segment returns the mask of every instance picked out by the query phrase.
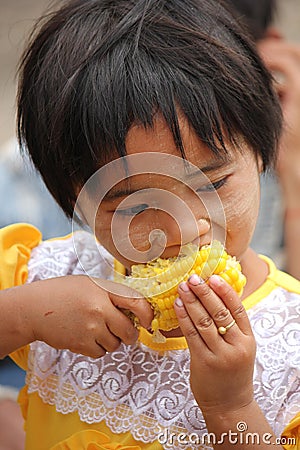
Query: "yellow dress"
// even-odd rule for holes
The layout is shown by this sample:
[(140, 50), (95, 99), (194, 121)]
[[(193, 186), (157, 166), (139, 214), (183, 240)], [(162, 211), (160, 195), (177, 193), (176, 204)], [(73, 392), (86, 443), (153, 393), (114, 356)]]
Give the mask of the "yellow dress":
[[(32, 450), (78, 450), (82, 449), (91, 450), (101, 449), (122, 450), (137, 450), (142, 449), (159, 450), (163, 448), (163, 441), (147, 438), (147, 429), (157, 435), (162, 430), (178, 433), (183, 431), (174, 421), (169, 428), (165, 427), (156, 429), (158, 420), (153, 417), (153, 409), (148, 413), (145, 405), (145, 413), (139, 413), (138, 420), (142, 425), (139, 429), (140, 436), (132, 432), (131, 422), (137, 419), (134, 413), (134, 401), (121, 403), (114, 409), (102, 401), (98, 388), (89, 391), (90, 386), (84, 385), (84, 396), (76, 395), (76, 386), (73, 382), (77, 365), (86, 370), (98, 370), (91, 360), (87, 366), (86, 358), (71, 354), (67, 351), (63, 353), (50, 348), (43, 344), (34, 343), (14, 352), (11, 356), (23, 369), (28, 371), (26, 386), (20, 391), (19, 400), (25, 421), (26, 439), (26, 448)], [(25, 283), (28, 275), (28, 267), (33, 249), (40, 245), (41, 235), (38, 230), (28, 224), (16, 224), (0, 230), (0, 288), (4, 289)], [(141, 328), (138, 349), (132, 349), (132, 358), (140, 358), (136, 366), (144, 364), (149, 379), (153, 374), (153, 367), (148, 366), (155, 360), (159, 371), (159, 361), (166, 365), (165, 373), (172, 372), (167, 364), (173, 362), (183, 353), (188, 354), (185, 338), (169, 338), (165, 344), (154, 344), (149, 333)], [(263, 285), (254, 293), (244, 300), (245, 307), (249, 311), (256, 306), (276, 289), (287, 291), (300, 294), (300, 283), (289, 276), (277, 270), (272, 262), (266, 258), (270, 268), (269, 276)], [(286, 439), (282, 441), (283, 447), (290, 450), (298, 450), (300, 443), (300, 414), (295, 411), (294, 417), (282, 422), (286, 425), (282, 435)], [(50, 360), (56, 362), (58, 354), (63, 362), (69, 358), (74, 358), (73, 365), (66, 366), (61, 373), (70, 372), (73, 377), (66, 377), (63, 383), (54, 370), (46, 376), (45, 372), (50, 368), (42, 364), (36, 369), (35, 364), (39, 355), (50, 354)], [(113, 363), (108, 358), (106, 366), (119, 364), (121, 374), (126, 363), (124, 356), (127, 350), (124, 345), (124, 355), (116, 353)], [(91, 372), (88, 378), (78, 378), (79, 382), (86, 383), (94, 377), (101, 384), (107, 374), (104, 369), (99, 378), (97, 372)], [(141, 385), (135, 394), (137, 398), (143, 392), (145, 381), (139, 381), (138, 373), (135, 386)], [(141, 359), (144, 351), (149, 351), (150, 359), (143, 363)], [(202, 447), (190, 443), (183, 447), (188, 450)], [(168, 352), (176, 357), (172, 362), (164, 357)], [(180, 371), (173, 369), (174, 383)], [(111, 393), (117, 394), (119, 388), (109, 387)], [(95, 420), (97, 413), (99, 417), (105, 416), (105, 420)], [(110, 383), (115, 382), (118, 378), (108, 377)], [(94, 411), (94, 417), (89, 420), (89, 411)], [(185, 411), (195, 411), (195, 404)], [(259, 319), (256, 326), (261, 326), (261, 319)], [(180, 370), (186, 370), (185, 366), (181, 366)], [(73, 367), (73, 375), (69, 369), (69, 367)], [(57, 388), (62, 394), (57, 395)], [(169, 416), (165, 420), (166, 424), (170, 417)], [(166, 401), (171, 402), (171, 396)], [(102, 364), (101, 357), (98, 364)], [(156, 393), (152, 393), (154, 399)], [(294, 442), (289, 438), (294, 438)]]

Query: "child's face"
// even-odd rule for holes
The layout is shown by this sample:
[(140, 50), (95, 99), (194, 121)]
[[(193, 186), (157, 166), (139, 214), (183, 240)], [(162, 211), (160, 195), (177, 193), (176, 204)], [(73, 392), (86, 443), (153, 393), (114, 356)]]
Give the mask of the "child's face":
[[(212, 183), (221, 201), (225, 216), (225, 223), (219, 211), (212, 208), (208, 212), (204, 205), (211, 198), (211, 185), (203, 183), (203, 178), (199, 179), (199, 189), (193, 181), (193, 189), (197, 190), (203, 201), (190, 189), (181, 182), (162, 175), (163, 171), (158, 170), (158, 174), (145, 173), (132, 177), (128, 183), (124, 179), (103, 200), (98, 210), (95, 222), (95, 230), (98, 240), (112, 255), (129, 268), (137, 260), (130, 256), (130, 250), (126, 251), (126, 239), (136, 249), (148, 253), (148, 259), (158, 256), (150, 252), (149, 234), (154, 230), (162, 230), (165, 236), (165, 242), (157, 240), (158, 248), (163, 248), (162, 257), (177, 256), (182, 243), (193, 242), (199, 245), (208, 244), (214, 238), (222, 235), (222, 228), (226, 247), (229, 253), (236, 256), (240, 260), (248, 247), (253, 233), (258, 212), (259, 200), (259, 174), (257, 161), (253, 153), (243, 144), (242, 152), (229, 146), (229, 154), (226, 160), (216, 156), (203, 144), (189, 127), (185, 118), (180, 116), (179, 121), (183, 143), (188, 161), (202, 170)], [(157, 116), (154, 122), (154, 127), (146, 129), (142, 126), (136, 125), (131, 128), (127, 136), (126, 145), (128, 155), (145, 154), (145, 167), (147, 171), (147, 152), (157, 152), (157, 164), (160, 169), (160, 153), (166, 153), (170, 155), (181, 156), (175, 145), (172, 134), (162, 116)], [(156, 196), (160, 206), (154, 209), (155, 201), (151, 196)], [(188, 211), (192, 211), (193, 219), (189, 216)], [(130, 194), (124, 194), (129, 188)], [(148, 190), (155, 187), (155, 191)], [(113, 223), (113, 237), (111, 230)]]

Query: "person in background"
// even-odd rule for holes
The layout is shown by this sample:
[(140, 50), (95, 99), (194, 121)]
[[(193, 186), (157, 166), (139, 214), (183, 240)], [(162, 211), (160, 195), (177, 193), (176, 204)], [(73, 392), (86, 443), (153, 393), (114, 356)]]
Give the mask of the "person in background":
[(257, 44), (258, 49), (267, 67), (273, 74), (275, 85), (280, 98), (284, 117), (284, 125), (280, 143), (279, 156), (275, 171), (261, 176), (261, 208), (255, 233), (252, 242), (253, 248), (275, 259), (288, 272), (300, 280), (300, 147), (300, 45), (288, 42), (272, 24), (278, 7), (276, 0), (226, 0), (229, 5), (233, 6), (240, 21), (244, 23), (250, 34)]

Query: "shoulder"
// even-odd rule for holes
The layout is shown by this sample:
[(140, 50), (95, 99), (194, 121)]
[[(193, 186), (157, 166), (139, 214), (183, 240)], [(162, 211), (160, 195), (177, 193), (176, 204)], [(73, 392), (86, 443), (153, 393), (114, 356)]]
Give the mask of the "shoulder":
[(269, 267), (269, 271), (268, 280), (274, 283), (275, 286), (280, 287), (290, 292), (294, 292), (295, 293), (300, 294), (300, 281), (294, 278), (290, 275), (280, 270), (278, 270), (273, 261), (269, 258), (265, 256), (260, 255), (260, 257), (264, 260), (265, 260)]
[[(276, 337), (280, 333), (286, 334), (286, 329), (300, 330), (300, 282), (291, 276), (277, 269), (273, 261), (266, 257), (260, 256), (266, 261), (269, 267), (269, 274), (263, 285), (249, 297), (245, 301), (248, 310), (248, 314), (253, 328), (257, 331), (259, 335), (273, 335)], [(298, 340), (300, 346), (300, 339), (296, 339)]]
[(275, 282), (277, 286), (281, 287), (289, 292), (294, 293), (300, 295), (300, 281), (294, 278), (290, 275), (282, 271), (278, 270), (277, 270), (274, 278), (274, 282)]
[(284, 272), (279, 270), (271, 259), (262, 255), (258, 256), (265, 261), (268, 267), (268, 274), (262, 285), (255, 291), (243, 300), (243, 303), (250, 316), (256, 311), (261, 310), (266, 310), (275, 303), (279, 302), (283, 308), (288, 308), (290, 304), (295, 305), (299, 304), (300, 296), (300, 282), (291, 276)]
[(68, 275), (85, 274), (94, 277), (111, 278), (113, 271), (113, 258), (95, 239), (93, 235), (84, 231), (78, 231), (66, 236), (52, 239), (42, 242), (32, 250), (31, 257), (28, 266), (28, 282), (44, 279)]

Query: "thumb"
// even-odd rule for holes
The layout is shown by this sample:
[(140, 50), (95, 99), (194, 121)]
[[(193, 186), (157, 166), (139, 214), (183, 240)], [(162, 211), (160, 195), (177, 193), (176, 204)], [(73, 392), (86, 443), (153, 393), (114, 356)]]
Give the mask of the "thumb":
[(145, 328), (149, 328), (153, 319), (154, 315), (153, 310), (150, 304), (144, 297), (142, 294), (135, 290), (122, 284), (107, 280), (93, 279), (102, 289), (106, 290), (112, 303), (117, 307), (131, 311), (138, 318), (141, 325)]

